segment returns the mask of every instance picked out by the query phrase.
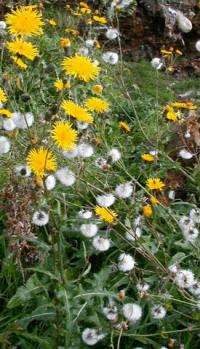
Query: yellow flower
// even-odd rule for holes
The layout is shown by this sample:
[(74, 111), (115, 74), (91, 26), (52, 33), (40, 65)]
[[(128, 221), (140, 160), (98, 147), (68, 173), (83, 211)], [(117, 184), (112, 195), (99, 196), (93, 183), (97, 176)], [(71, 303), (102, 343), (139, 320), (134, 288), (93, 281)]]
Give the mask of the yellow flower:
[(82, 8), (81, 7), (80, 12), (87, 15), (91, 14), (92, 11), (90, 9)]
[(177, 49), (175, 52), (177, 55), (183, 55), (183, 52)]
[(152, 205), (157, 205), (159, 202), (157, 198), (153, 196), (151, 196), (150, 199), (149, 199)]
[(197, 106), (195, 105), (191, 102), (175, 102), (171, 105), (175, 108), (186, 109), (193, 110), (197, 109)]
[(77, 131), (73, 129), (71, 124), (69, 122), (65, 122), (59, 121), (55, 123), (52, 130), (52, 137), (56, 145), (63, 150), (71, 151), (76, 147), (77, 137)]
[(56, 26), (57, 24), (55, 20), (51, 19), (47, 21), (49, 22), (48, 23), (52, 26)]
[(57, 165), (55, 157), (51, 151), (42, 147), (41, 147), (37, 149), (33, 149), (28, 153), (27, 160), (27, 164), (28, 166), (36, 176), (43, 177), (47, 171), (56, 171)]
[(8, 26), (8, 29), (11, 35), (12, 34), (22, 36), (26, 36), (41, 35), (43, 31), (42, 30), (42, 26), (45, 24), (43, 23), (41, 14), (30, 6), (22, 6), (15, 10), (14, 10), (9, 14), (7, 14), (6, 18), (6, 22)]
[(28, 68), (26, 67), (28, 67), (26, 63), (24, 63), (22, 59), (16, 56), (13, 56), (11, 57), (13, 61), (17, 64), (19, 68), (24, 69), (24, 70)]
[(151, 162), (155, 160), (155, 157), (153, 155), (146, 153), (142, 155), (142, 159), (146, 161)]
[(147, 178), (146, 184), (149, 189), (154, 190), (158, 190), (162, 191), (165, 186), (164, 182), (161, 181), (160, 178), (149, 178), (148, 180)]
[(97, 16), (93, 16), (93, 20), (97, 22), (102, 24), (106, 24), (107, 23), (107, 19), (104, 17)]
[(167, 56), (172, 55), (172, 52), (167, 50), (162, 49), (161, 51), (160, 49), (160, 51), (162, 55), (166, 55)]
[(66, 48), (71, 46), (71, 40), (68, 38), (61, 38), (60, 40), (60, 44), (62, 48)]
[(153, 212), (152, 213), (152, 209), (150, 205), (145, 205), (143, 208), (143, 215), (146, 217), (150, 217), (151, 216)]
[(177, 116), (180, 114), (178, 113), (177, 113), (173, 110), (169, 110), (166, 115), (166, 117), (168, 120), (177, 121)]
[(64, 88), (64, 84), (62, 80), (59, 79), (54, 82), (54, 87), (55, 87), (57, 91), (62, 91)]
[(80, 34), (79, 31), (78, 31), (74, 29), (68, 28), (69, 29), (65, 29), (66, 34), (67, 33), (71, 33), (70, 34), (75, 36)]
[(12, 113), (8, 110), (6, 109), (0, 109), (0, 115), (4, 116), (9, 118), (12, 117)]
[(101, 206), (96, 206), (95, 209), (95, 213), (103, 220), (108, 223), (114, 223), (116, 221), (117, 217), (117, 216), (116, 212), (113, 211), (107, 208), (99, 207)]
[(121, 121), (120, 123), (119, 121), (119, 127), (125, 131), (126, 133), (130, 132), (131, 129), (130, 129), (129, 125), (125, 122)]
[(86, 9), (89, 9), (89, 5), (88, 7), (87, 3), (83, 2), (82, 0), (80, 3), (79, 1), (79, 6)]
[(1, 87), (0, 90), (0, 101), (1, 103), (5, 103), (7, 100), (7, 95), (6, 97), (5, 93)]
[(70, 89), (71, 85), (71, 83), (69, 79), (65, 84), (65, 86), (63, 86), (67, 89)]
[(66, 74), (87, 82), (91, 80), (95, 80), (98, 75), (100, 71), (100, 68), (95, 65), (90, 58), (79, 55), (69, 58), (65, 58), (62, 64)]
[(13, 42), (8, 42), (7, 45), (8, 49), (11, 53), (16, 55), (23, 56), (32, 61), (36, 58), (35, 57), (39, 55), (38, 49), (34, 47), (31, 43), (23, 41), (19, 39)]
[(100, 85), (94, 85), (92, 88), (92, 90), (94, 93), (101, 94), (103, 90), (103, 87)]
[(85, 106), (88, 110), (98, 112), (98, 113), (107, 112), (109, 108), (109, 104), (105, 101), (99, 98), (95, 97), (92, 97), (87, 100), (86, 100), (84, 104)]
[(93, 117), (82, 107), (76, 104), (72, 101), (68, 100), (64, 100), (61, 105), (61, 108), (65, 110), (66, 113), (74, 118), (78, 121), (81, 122), (92, 123), (93, 121)]

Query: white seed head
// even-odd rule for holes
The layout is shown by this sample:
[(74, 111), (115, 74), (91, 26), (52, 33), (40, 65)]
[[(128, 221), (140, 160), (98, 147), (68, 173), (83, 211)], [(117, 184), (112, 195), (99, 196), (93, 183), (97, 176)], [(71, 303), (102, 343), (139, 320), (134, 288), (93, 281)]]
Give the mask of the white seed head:
[(88, 56), (89, 53), (89, 49), (86, 47), (80, 47), (78, 51), (78, 54), (85, 56)]
[(181, 269), (176, 273), (175, 280), (176, 285), (181, 288), (189, 288), (193, 285), (195, 281), (194, 280), (194, 275), (192, 271), (188, 270)]
[(83, 224), (80, 226), (80, 230), (82, 234), (83, 235), (88, 238), (90, 238), (94, 237), (97, 233), (98, 229), (97, 225), (92, 223), (87, 223), (89, 224)]
[(31, 175), (31, 171), (29, 167), (25, 165), (17, 165), (15, 168), (15, 173), (18, 175), (25, 177), (29, 177)]
[(174, 200), (175, 198), (175, 191), (174, 190), (170, 190), (168, 194), (168, 196), (170, 200)]
[(160, 58), (156, 57), (151, 60), (151, 64), (154, 69), (159, 70), (163, 67), (163, 64)]
[(63, 185), (68, 186), (72, 186), (75, 182), (76, 179), (75, 178), (74, 174), (70, 169), (69, 171), (68, 167), (65, 167), (61, 168), (55, 173), (56, 177)]
[(105, 34), (106, 36), (109, 40), (113, 40), (117, 38), (119, 35), (119, 33), (117, 29), (108, 29)]
[(181, 11), (178, 11), (176, 17), (177, 25), (180, 31), (184, 33), (187, 33), (191, 31), (192, 29), (192, 23), (186, 16), (185, 17)]
[(8, 138), (4, 136), (0, 136), (0, 155), (8, 153), (10, 149), (10, 142)]
[(191, 294), (198, 297), (200, 296), (200, 283), (199, 281), (195, 281), (193, 285), (188, 289)]
[(105, 158), (101, 157), (97, 158), (95, 161), (95, 165), (100, 168), (103, 169), (107, 164), (107, 160)]
[(114, 195), (110, 193), (110, 194), (101, 195), (97, 196), (96, 200), (99, 206), (105, 207), (109, 207), (113, 205), (115, 201), (115, 199)]
[(95, 40), (89, 39), (88, 38), (85, 42), (86, 47), (88, 48), (92, 48), (94, 46), (95, 42)]
[(144, 292), (148, 291), (150, 287), (148, 283), (144, 282), (142, 283), (138, 283), (137, 282), (136, 287), (139, 292)]
[(185, 149), (183, 149), (179, 151), (179, 156), (183, 159), (187, 160), (192, 158), (192, 157), (195, 155)]
[(183, 230), (182, 232), (183, 236), (184, 237), (186, 241), (193, 243), (195, 242), (199, 235), (199, 230), (197, 228), (193, 227), (192, 227), (191, 228), (187, 230)]
[(108, 51), (104, 53), (103, 52), (102, 58), (105, 62), (109, 64), (114, 65), (118, 63), (119, 57), (117, 53), (109, 51)]
[(88, 346), (92, 346), (98, 343), (98, 341), (104, 338), (105, 336), (104, 334), (100, 334), (98, 330), (91, 328), (86, 328), (82, 333), (82, 338), (83, 342), (87, 344)]
[(35, 211), (32, 218), (32, 223), (38, 226), (42, 226), (46, 225), (49, 221), (49, 217), (48, 213), (44, 212), (46, 211), (40, 210), (39, 211)]
[(48, 175), (46, 179), (45, 180), (46, 188), (49, 192), (50, 191), (55, 188), (56, 183), (56, 179), (54, 175)]
[(124, 199), (129, 197), (131, 196), (133, 191), (133, 186), (129, 183), (131, 182), (128, 182), (121, 184), (116, 187), (115, 191), (116, 195), (120, 198), (124, 198)]
[(190, 214), (190, 218), (196, 225), (196, 223), (199, 224), (200, 222), (200, 211), (197, 207), (196, 209), (191, 209), (190, 213), (189, 216)]
[(77, 122), (77, 128), (80, 130), (84, 130), (88, 128), (89, 124), (84, 122)]
[(107, 306), (109, 307), (104, 307), (102, 310), (102, 312), (107, 319), (111, 321), (115, 321), (118, 317), (118, 310), (116, 306), (117, 305), (112, 304), (114, 305)]
[(195, 45), (196, 50), (199, 52), (200, 52), (200, 40), (198, 40)]
[(124, 317), (129, 321), (133, 323), (134, 323), (141, 319), (142, 315), (142, 309), (138, 304), (132, 303), (128, 303), (124, 305), (122, 310), (123, 312)]
[(121, 254), (120, 255), (118, 259), (118, 269), (123, 272), (127, 272), (132, 270), (135, 266), (136, 263), (135, 260), (130, 254), (123, 253)]
[(92, 242), (93, 247), (97, 250), (103, 252), (103, 251), (107, 251), (111, 246), (111, 240), (109, 239), (98, 236), (94, 237), (94, 238)]
[(12, 119), (14, 122), (17, 128), (22, 129), (28, 129), (26, 128), (31, 127), (34, 121), (34, 117), (32, 113), (27, 113), (23, 114), (19, 112), (14, 112), (13, 115)]
[(152, 317), (155, 319), (160, 319), (160, 320), (164, 318), (165, 317), (167, 312), (165, 308), (161, 305), (157, 304), (156, 306), (155, 304), (151, 310)]
[(83, 210), (83, 209), (79, 211), (78, 214), (80, 218), (86, 219), (90, 219), (91, 218), (93, 213), (91, 212), (93, 211), (87, 210)]
[(84, 143), (81, 143), (83, 144), (78, 145), (78, 154), (80, 157), (87, 158), (92, 156), (94, 152), (94, 150), (92, 146), (88, 144)]
[(16, 126), (13, 120), (11, 119), (13, 118), (7, 118), (9, 119), (4, 119), (2, 125), (4, 130), (9, 131), (13, 131), (16, 127)]
[(118, 149), (114, 148), (112, 149), (108, 152), (107, 156), (111, 158), (112, 162), (118, 162), (116, 161), (120, 160), (121, 156), (121, 154)]
[(4, 21), (0, 21), (0, 30), (5, 30), (6, 28), (6, 22)]
[(67, 158), (68, 159), (72, 159), (78, 156), (78, 147), (75, 148), (71, 151), (70, 152), (66, 151), (64, 151), (62, 152), (63, 156)]

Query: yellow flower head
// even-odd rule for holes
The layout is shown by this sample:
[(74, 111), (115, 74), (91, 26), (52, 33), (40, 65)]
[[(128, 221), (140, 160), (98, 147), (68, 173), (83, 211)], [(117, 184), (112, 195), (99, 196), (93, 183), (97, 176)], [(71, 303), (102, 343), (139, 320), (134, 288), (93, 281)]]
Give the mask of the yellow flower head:
[(117, 218), (117, 216), (116, 212), (113, 211), (107, 208), (99, 207), (101, 206), (96, 206), (95, 208), (95, 212), (100, 218), (101, 219), (108, 223), (112, 224), (113, 222), (114, 224)]
[(68, 28), (69, 29), (65, 29), (66, 34), (67, 33), (71, 33), (70, 34), (75, 36), (80, 34), (79, 31), (78, 31), (74, 29)]
[(107, 112), (109, 108), (109, 104), (105, 101), (99, 98), (95, 97), (92, 97), (85, 101), (85, 106), (88, 110), (98, 112), (98, 113)]
[(80, 3), (79, 1), (79, 6), (86, 9), (89, 9), (89, 5), (88, 7), (87, 3), (83, 2), (82, 0)]
[(92, 88), (92, 90), (94, 93), (101, 94), (103, 90), (103, 87), (100, 85), (94, 85)]
[(96, 79), (96, 78), (99, 74), (100, 70), (100, 68), (95, 65), (90, 58), (79, 55), (69, 58), (65, 58), (62, 64), (66, 74), (74, 77), (86, 82)]
[(57, 24), (55, 20), (51, 19), (47, 21), (49, 22), (48, 23), (52, 26), (56, 26)]
[(155, 157), (153, 155), (146, 153), (142, 155), (142, 159), (146, 161), (151, 162), (155, 160)]
[(156, 205), (160, 203), (159, 202), (157, 198), (153, 196), (151, 196), (150, 199), (149, 199), (152, 205)]
[(78, 121), (81, 122), (92, 123), (93, 121), (93, 117), (82, 107), (76, 104), (72, 101), (68, 100), (64, 100), (61, 105), (61, 108), (65, 110), (66, 113), (74, 118)]
[(28, 67), (26, 63), (24, 63), (22, 59), (16, 56), (13, 56), (11, 57), (13, 61), (17, 64), (19, 68), (24, 69), (24, 70), (28, 68), (26, 67)]
[(66, 48), (71, 46), (71, 40), (68, 38), (61, 38), (60, 40), (60, 44), (62, 48)]
[(121, 121), (120, 123), (119, 121), (119, 127), (127, 133), (130, 132), (131, 129), (130, 129), (129, 125), (125, 122)]
[(143, 208), (143, 215), (146, 217), (150, 217), (152, 214), (152, 209), (150, 205), (145, 205)]
[(62, 80), (60, 79), (56, 80), (54, 83), (54, 87), (55, 87), (57, 91), (62, 91), (64, 88), (64, 84)]
[(42, 147), (41, 147), (37, 149), (33, 149), (28, 153), (27, 160), (27, 164), (28, 166), (36, 176), (38, 176), (43, 177), (47, 171), (56, 171), (57, 165), (55, 157), (51, 151)]
[(193, 110), (197, 109), (197, 106), (195, 105), (191, 102), (174, 102), (172, 105), (172, 107), (176, 108), (185, 109)]
[(8, 117), (8, 118), (12, 117), (12, 114), (9, 110), (5, 109), (0, 109), (0, 115), (5, 116), (3, 117)]
[(7, 22), (9, 32), (14, 35), (23, 37), (26, 36), (41, 35), (42, 33), (42, 26), (45, 24), (42, 20), (42, 16), (38, 11), (34, 9), (30, 6), (22, 6), (15, 10), (14, 10), (9, 14), (7, 14), (6, 19), (6, 24)]
[(1, 87), (0, 90), (0, 101), (1, 103), (5, 103), (7, 100), (7, 95), (6, 97), (5, 93)]
[(93, 16), (93, 20), (97, 22), (102, 24), (106, 24), (107, 23), (107, 19), (104, 17), (97, 16)]
[(164, 182), (161, 181), (160, 178), (149, 178), (148, 180), (147, 178), (146, 184), (148, 188), (148, 189), (153, 190), (158, 190), (162, 191), (165, 186)]
[(31, 44), (33, 43), (23, 41), (19, 39), (13, 42), (8, 42), (7, 45), (8, 49), (11, 53), (16, 55), (23, 56), (32, 61), (36, 58), (35, 57), (39, 55), (39, 53), (37, 49)]
[(55, 123), (52, 130), (52, 137), (56, 145), (63, 150), (71, 151), (76, 147), (77, 137), (77, 131), (73, 129), (71, 124), (69, 122), (65, 122), (59, 121)]

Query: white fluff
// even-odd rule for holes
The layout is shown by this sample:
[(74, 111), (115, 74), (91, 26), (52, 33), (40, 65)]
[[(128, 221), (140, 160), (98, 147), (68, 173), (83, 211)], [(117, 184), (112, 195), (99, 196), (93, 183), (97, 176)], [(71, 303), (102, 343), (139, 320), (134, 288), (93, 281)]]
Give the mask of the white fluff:
[(179, 151), (179, 156), (182, 158), (188, 160), (186, 159), (190, 159), (195, 155), (185, 149), (183, 149)]
[(45, 178), (46, 189), (49, 191), (55, 188), (56, 183), (56, 179), (54, 175), (48, 175), (46, 179)]
[(72, 159), (78, 156), (78, 147), (75, 148), (71, 151), (70, 152), (66, 151), (64, 151), (62, 152), (63, 156), (67, 158), (68, 159)]
[(82, 234), (83, 235), (88, 238), (90, 238), (94, 237), (97, 233), (98, 229), (96, 224), (90, 223), (86, 224), (82, 224), (80, 227), (80, 230)]
[(98, 341), (104, 338), (105, 336), (105, 334), (100, 334), (98, 330), (91, 328), (86, 328), (82, 333), (82, 338), (83, 342), (87, 344), (88, 346), (92, 346), (98, 343)]
[(116, 305), (112, 304), (110, 306), (106, 307), (105, 306), (102, 310), (102, 312), (104, 315), (108, 320), (113, 321), (117, 320), (118, 316), (118, 311)]
[(115, 148), (112, 148), (107, 154), (107, 156), (111, 158), (112, 162), (118, 162), (116, 161), (120, 160), (121, 156), (121, 154), (119, 150)]
[(101, 157), (97, 158), (95, 161), (95, 165), (100, 168), (103, 169), (107, 164), (107, 160), (105, 158)]
[(18, 165), (15, 167), (15, 171), (17, 175), (20, 175), (24, 177), (29, 177), (31, 175), (31, 171), (29, 167), (25, 165)]
[(199, 281), (195, 281), (195, 283), (189, 288), (189, 292), (193, 295), (199, 297), (200, 295), (200, 283)]
[(119, 59), (119, 57), (117, 53), (109, 51), (108, 51), (104, 53), (103, 52), (102, 58), (105, 62), (110, 64), (113, 65), (117, 64)]
[(85, 219), (90, 219), (92, 216), (92, 211), (88, 210), (80, 210), (78, 213), (79, 217)]
[(195, 242), (199, 235), (199, 231), (197, 228), (193, 227), (192, 227), (188, 230), (183, 230), (182, 232), (184, 237), (186, 241), (193, 243)]
[(142, 283), (138, 283), (137, 282), (136, 287), (139, 292), (144, 292), (148, 291), (150, 287), (149, 284), (148, 284), (144, 282)]
[(199, 52), (200, 52), (200, 40), (198, 40), (195, 45), (196, 50)]
[(178, 272), (178, 268), (176, 264), (172, 264), (172, 265), (168, 267), (169, 271), (174, 274)]
[(163, 64), (160, 58), (156, 57), (151, 60), (151, 64), (154, 69), (159, 70), (162, 68)]
[(88, 128), (89, 124), (84, 122), (77, 122), (77, 127), (79, 130), (83, 130)]
[(129, 183), (131, 182), (128, 182), (121, 184), (116, 187), (115, 191), (116, 195), (120, 198), (124, 198), (124, 199), (129, 197), (131, 196), (133, 191), (133, 186)]
[(120, 255), (118, 259), (118, 269), (123, 272), (127, 272), (132, 270), (135, 266), (136, 263), (134, 259), (131, 255), (124, 253), (120, 254)]
[(130, 241), (134, 241), (140, 238), (142, 234), (142, 231), (140, 227), (136, 227), (134, 231), (133, 230), (128, 232), (127, 230), (125, 234), (126, 239)]
[(95, 42), (95, 40), (89, 39), (88, 38), (85, 42), (86, 47), (88, 48), (92, 48), (94, 46)]
[(159, 305), (154, 305), (152, 309), (151, 310), (152, 317), (155, 319), (160, 319), (160, 320), (164, 318), (165, 317), (167, 312), (165, 308), (161, 305), (157, 304)]
[(124, 317), (129, 321), (133, 323), (134, 323), (141, 319), (142, 315), (142, 309), (138, 304), (132, 303), (128, 303), (124, 305), (122, 310), (123, 312)]
[(16, 126), (13, 120), (11, 119), (13, 118), (7, 118), (9, 119), (4, 119), (2, 125), (4, 130), (9, 131), (13, 131), (16, 127)]
[(113, 40), (117, 38), (119, 35), (119, 33), (117, 29), (108, 29), (105, 34), (106, 36), (109, 40)]
[(6, 22), (4, 21), (0, 21), (0, 30), (5, 30), (6, 28)]
[(194, 227), (194, 222), (190, 217), (186, 216), (182, 216), (179, 221), (179, 224), (180, 228), (184, 231), (188, 231)]
[(13, 115), (12, 119), (14, 122), (17, 128), (22, 129), (28, 129), (26, 128), (31, 127), (34, 121), (34, 117), (32, 113), (27, 113), (23, 114), (19, 112), (14, 112)]
[(81, 143), (83, 144), (78, 145), (78, 154), (80, 157), (87, 158), (92, 156), (94, 152), (94, 150), (92, 146), (88, 144), (84, 143)]
[(101, 195), (97, 196), (96, 200), (99, 206), (105, 207), (109, 207), (113, 205), (115, 201), (115, 199), (114, 195), (110, 193), (110, 194)]
[(187, 33), (191, 31), (192, 29), (192, 22), (185, 16), (184, 16), (182, 12), (178, 11), (176, 17), (177, 25), (180, 31), (184, 33)]
[(199, 224), (200, 222), (200, 210), (198, 209), (191, 209), (190, 213), (189, 216), (190, 214), (190, 218), (196, 225), (196, 223)]
[(42, 210), (38, 211), (35, 211), (32, 218), (32, 223), (38, 226), (42, 226), (46, 225), (49, 221), (49, 217), (48, 213), (47, 213)]
[(78, 51), (79, 54), (84, 56), (88, 56), (89, 52), (89, 49), (86, 47), (80, 47)]
[(189, 288), (193, 285), (195, 281), (194, 280), (194, 275), (192, 271), (188, 270), (181, 269), (176, 273), (175, 280), (176, 285), (181, 288)]
[(10, 149), (10, 142), (8, 138), (4, 136), (0, 136), (0, 155), (8, 153)]
[(76, 179), (75, 178), (74, 174), (70, 169), (69, 171), (68, 167), (65, 167), (61, 168), (55, 173), (56, 177), (63, 185), (68, 186), (72, 186), (75, 182)]
[(92, 242), (93, 247), (97, 250), (103, 252), (103, 251), (107, 251), (110, 248), (111, 244), (111, 240), (109, 240), (109, 239), (98, 236), (94, 237), (94, 238)]
[(170, 190), (168, 194), (168, 196), (170, 200), (174, 200), (175, 198), (175, 191), (174, 190)]

